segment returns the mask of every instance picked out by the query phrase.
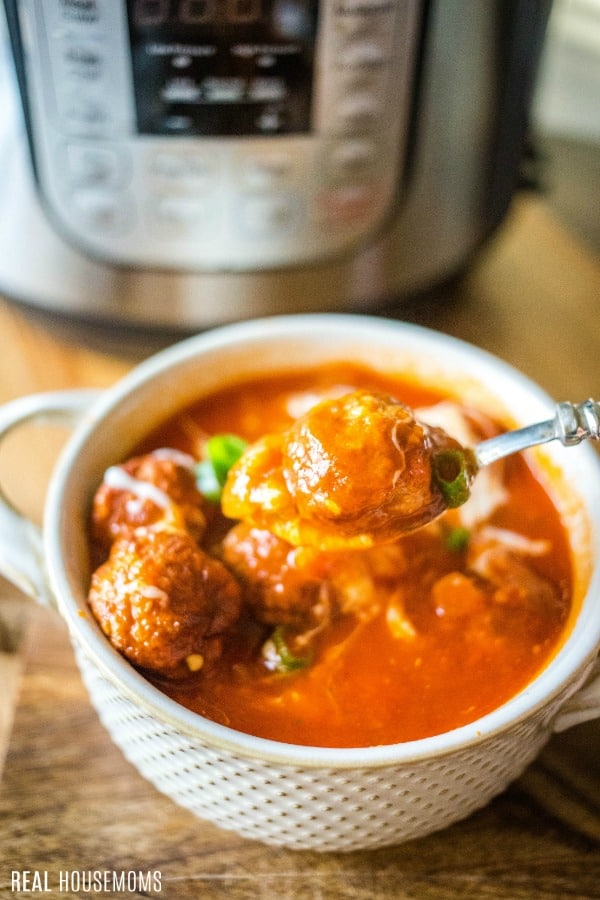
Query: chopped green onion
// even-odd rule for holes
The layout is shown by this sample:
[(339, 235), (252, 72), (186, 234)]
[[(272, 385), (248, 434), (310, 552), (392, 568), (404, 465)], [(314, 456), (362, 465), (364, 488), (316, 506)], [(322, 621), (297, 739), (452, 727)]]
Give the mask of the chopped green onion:
[(451, 448), (435, 454), (432, 459), (433, 481), (438, 488), (444, 499), (448, 508), (457, 508), (467, 501), (470, 495), (470, 486), (475, 470), (475, 465), (471, 454), (467, 451)]
[(196, 483), (200, 491), (208, 501), (218, 503), (220, 500), (222, 492), (222, 486), (217, 479), (215, 471), (211, 461), (207, 459), (198, 463), (195, 468)]
[(265, 666), (271, 670), (281, 673), (290, 673), (304, 668), (310, 664), (310, 660), (307, 656), (301, 658), (296, 656), (290, 651), (284, 634), (284, 630), (282, 626), (277, 626), (270, 637), (263, 646), (262, 653), (265, 662)]
[(209, 501), (217, 503), (221, 499), (222, 489), (225, 484), (229, 470), (241, 456), (248, 443), (238, 436), (231, 434), (218, 434), (209, 438), (206, 445), (206, 458), (197, 464), (195, 471), (197, 484), (200, 491)]
[(457, 526), (449, 529), (444, 536), (444, 541), (447, 548), (454, 552), (462, 552), (467, 549), (470, 539), (470, 533), (469, 529), (461, 526)]
[(207, 457), (212, 463), (218, 481), (223, 487), (226, 481), (229, 470), (241, 456), (247, 446), (247, 442), (238, 436), (231, 434), (217, 434), (209, 438), (206, 449)]

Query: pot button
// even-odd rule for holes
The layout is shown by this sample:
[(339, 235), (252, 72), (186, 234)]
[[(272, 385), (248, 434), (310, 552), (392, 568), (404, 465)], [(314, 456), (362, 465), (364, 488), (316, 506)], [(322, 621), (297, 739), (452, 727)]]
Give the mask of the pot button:
[(157, 198), (153, 206), (151, 217), (151, 224), (156, 229), (171, 229), (180, 234), (182, 230), (193, 230), (194, 234), (209, 227), (214, 227), (215, 221), (213, 205), (201, 198), (182, 196), (165, 196)]
[(96, 43), (84, 42), (75, 43), (67, 42), (62, 53), (62, 61), (66, 77), (79, 80), (96, 81), (102, 76), (105, 65), (105, 58), (103, 52)]
[(69, 129), (77, 132), (104, 125), (107, 119), (105, 106), (95, 98), (83, 96), (73, 93), (66, 97), (61, 104), (62, 115), (65, 120)]
[(63, 21), (70, 24), (83, 25), (94, 25), (100, 20), (100, 5), (98, 0), (62, 0), (61, 5), (60, 14)]
[(345, 69), (358, 70), (368, 70), (377, 69), (385, 65), (388, 61), (388, 56), (382, 47), (377, 42), (371, 41), (358, 41), (348, 43), (341, 51), (339, 57), (341, 67)]
[(287, 235), (295, 229), (299, 223), (300, 215), (300, 205), (297, 197), (291, 194), (280, 194), (276, 196), (254, 196), (242, 201), (240, 223), (242, 228), (245, 233), (255, 237), (264, 237), (283, 233)]
[(203, 154), (195, 153), (176, 153), (165, 150), (156, 152), (150, 159), (149, 164), (150, 172), (154, 177), (174, 182), (189, 180), (194, 182), (196, 187), (199, 183), (206, 183), (206, 186), (213, 186), (215, 173), (215, 163)]
[(82, 187), (114, 188), (124, 185), (130, 178), (130, 167), (123, 153), (113, 148), (74, 143), (69, 143), (63, 150), (66, 160), (66, 168), (65, 173), (68, 180)]
[(383, 28), (392, 30), (396, 12), (395, 5), (389, 0), (361, 0), (357, 3), (345, 1), (337, 4), (335, 12), (335, 23), (340, 32), (352, 37), (381, 31)]
[(272, 153), (268, 154), (254, 155), (241, 157), (236, 168), (241, 181), (245, 187), (255, 190), (264, 190), (273, 189), (292, 179), (295, 174), (295, 160), (293, 156), (282, 153)]
[(126, 202), (121, 194), (90, 188), (83, 188), (72, 193), (71, 202), (79, 221), (96, 231), (100, 232), (104, 231), (112, 234), (125, 232), (131, 226), (133, 218), (131, 206)]
[(194, 120), (191, 115), (168, 112), (161, 118), (157, 124), (157, 129), (167, 134), (185, 134), (191, 132), (194, 126)]
[(377, 160), (377, 148), (375, 142), (368, 140), (349, 140), (338, 143), (329, 152), (327, 160), (327, 172), (330, 179), (335, 182), (341, 182), (361, 180), (373, 173)]
[(350, 94), (337, 104), (334, 114), (338, 129), (345, 134), (358, 134), (374, 131), (377, 124), (380, 112), (380, 105), (375, 95), (367, 93), (360, 94)]

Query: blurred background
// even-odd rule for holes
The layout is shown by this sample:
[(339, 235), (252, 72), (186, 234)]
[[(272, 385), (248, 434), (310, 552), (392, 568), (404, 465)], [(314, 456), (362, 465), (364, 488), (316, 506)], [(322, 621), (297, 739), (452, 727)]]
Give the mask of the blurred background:
[(533, 124), (543, 162), (543, 188), (551, 205), (568, 227), (596, 250), (600, 250), (600, 0), (555, 0), (549, 23), (545, 50), (543, 56), (533, 114)]
[[(226, 319), (282, 311), (296, 311), (297, 304), (322, 308), (328, 299), (349, 309), (378, 298), (395, 301), (395, 286), (409, 294), (430, 282), (437, 288), (437, 278), (458, 274), (489, 225), (472, 219), (477, 179), (482, 177), (483, 130), (492, 102), (493, 81), (486, 87), (485, 66), (479, 66), (477, 55), (485, 45), (490, 59), (497, 51), (500, 67), (512, 58), (502, 59), (502, 34), (487, 30), (487, 20), (481, 16), (479, 38), (468, 44), (463, 21), (452, 21), (451, 5), (438, 4), (441, 22), (433, 54), (442, 74), (431, 95), (442, 114), (438, 145), (450, 149), (446, 156), (417, 151), (419, 167), (412, 197), (393, 242), (351, 258), (347, 264), (307, 267), (298, 279), (293, 268), (277, 277), (244, 277), (244, 271), (187, 279), (182, 267), (178, 281), (147, 267), (137, 279), (117, 270), (96, 269), (59, 241), (60, 228), (53, 233), (31, 213), (30, 185), (17, 183), (22, 174), (19, 163), (14, 170), (18, 178), (6, 176), (0, 187), (4, 197), (4, 215), (0, 214), (0, 249), (4, 249), (0, 291), (9, 297), (72, 311), (84, 318), (101, 308), (104, 321), (122, 317), (202, 327)], [(519, 184), (538, 192), (566, 227), (596, 251), (600, 244), (600, 0), (553, 0), (530, 119), (524, 157), (519, 164)], [(15, 138), (10, 126), (17, 102), (4, 19), (0, 14), (0, 164), (4, 173), (13, 171)], [(490, 225), (496, 224), (508, 185), (512, 186), (514, 153), (504, 149), (491, 193), (501, 198), (487, 210)], [(510, 4), (524, 20), (544, 19), (550, 2)], [(22, 243), (37, 245), (39, 265), (23, 278)], [(535, 54), (536, 38), (513, 51), (522, 54), (513, 68), (524, 70)], [(480, 92), (457, 90), (455, 85), (466, 83), (470, 65), (481, 83)], [(253, 209), (261, 227), (268, 225), (269, 202)], [(520, 115), (514, 95), (507, 105), (514, 110), (505, 134), (509, 135)], [(453, 74), (451, 60), (461, 53), (473, 60)], [(441, 40), (446, 25), (453, 25), (452, 41)], [(190, 207), (177, 215), (194, 214)], [(237, 261), (237, 249), (229, 253)], [(445, 81), (453, 84), (446, 93)]]

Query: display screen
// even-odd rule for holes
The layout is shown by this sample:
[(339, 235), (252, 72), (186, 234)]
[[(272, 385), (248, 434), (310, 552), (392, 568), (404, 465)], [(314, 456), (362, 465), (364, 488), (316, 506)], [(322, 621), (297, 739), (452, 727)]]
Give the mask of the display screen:
[(309, 132), (311, 127), (311, 107), (315, 40), (318, 14), (318, 0), (127, 0), (138, 132), (143, 134), (200, 135), (247, 135)]

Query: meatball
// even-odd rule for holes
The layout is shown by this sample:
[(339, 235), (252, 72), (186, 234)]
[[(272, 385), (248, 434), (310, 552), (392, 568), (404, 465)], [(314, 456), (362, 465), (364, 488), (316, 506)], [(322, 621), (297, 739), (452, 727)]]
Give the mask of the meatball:
[[(231, 470), (222, 500), (225, 514), (271, 530), (294, 545), (312, 545), (325, 549), (368, 546), (393, 539), (430, 521), (446, 509), (449, 501), (440, 488), (440, 476), (448, 483), (456, 479), (455, 462), (464, 467), (465, 486), (472, 477), (468, 452), (442, 430), (417, 422), (409, 408), (389, 396), (359, 390), (317, 404), (281, 435), (269, 436), (251, 447)], [(442, 472), (433, 464), (444, 456), (441, 451), (457, 452), (456, 458), (446, 453), (448, 472)]]
[(233, 571), (243, 588), (245, 599), (257, 619), (265, 624), (289, 626), (299, 631), (306, 631), (323, 624), (340, 615), (351, 615), (359, 619), (370, 619), (378, 610), (381, 599), (396, 590), (398, 577), (406, 568), (405, 553), (400, 543), (343, 553), (315, 551), (309, 548), (296, 548), (270, 532), (242, 523), (232, 527), (222, 544), (222, 557), (227, 566)]
[(188, 533), (155, 528), (140, 529), (126, 537), (120, 537), (113, 543), (109, 558), (93, 573), (89, 595), (89, 605), (95, 617), (113, 645), (136, 666), (170, 677), (179, 677), (212, 662), (220, 655), (222, 636), (238, 619), (241, 606), (241, 591), (235, 579), (222, 563), (208, 556)]
[(175, 451), (165, 449), (132, 458), (123, 464), (109, 468), (94, 498), (93, 504), (91, 529), (93, 542), (101, 557), (105, 557), (113, 541), (120, 536), (125, 536), (135, 528), (156, 523), (166, 518), (186, 529), (197, 540), (202, 539), (206, 526), (206, 503), (196, 484), (193, 471), (193, 459)]
[(233, 571), (244, 589), (244, 598), (258, 620), (264, 624), (291, 626), (300, 629), (311, 627), (325, 620), (329, 614), (329, 599), (325, 583), (301, 563), (303, 553), (269, 531), (242, 523), (233, 527), (225, 537), (222, 547), (222, 557), (227, 566)]

